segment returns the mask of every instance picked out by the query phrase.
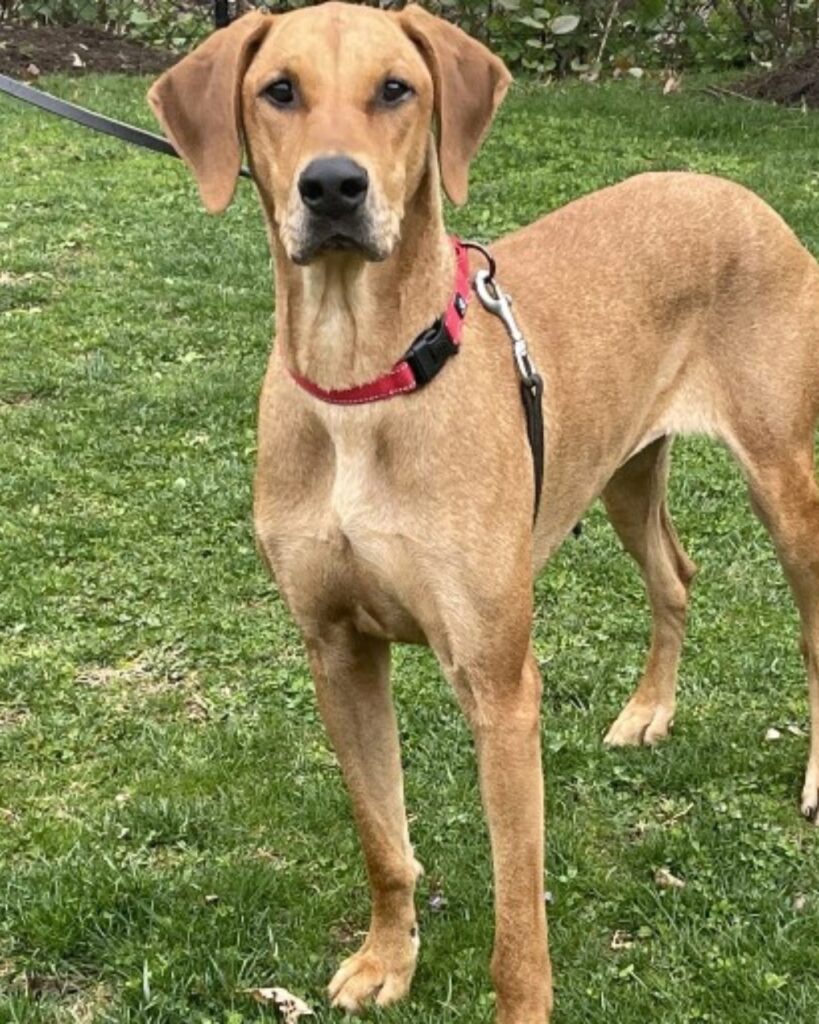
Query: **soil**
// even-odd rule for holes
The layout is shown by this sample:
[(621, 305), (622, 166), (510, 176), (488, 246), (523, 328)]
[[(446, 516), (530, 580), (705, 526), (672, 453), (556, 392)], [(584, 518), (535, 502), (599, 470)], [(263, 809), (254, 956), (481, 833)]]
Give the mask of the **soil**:
[(157, 74), (171, 65), (178, 57), (90, 27), (34, 26), (0, 22), (0, 73), (32, 82), (43, 74), (58, 72), (80, 75), (89, 72), (120, 72), (134, 74)]
[(810, 108), (819, 108), (819, 49), (814, 49), (803, 55), (793, 59), (782, 66), (749, 78), (735, 86), (735, 91), (751, 98), (767, 100), (784, 105), (806, 106)]

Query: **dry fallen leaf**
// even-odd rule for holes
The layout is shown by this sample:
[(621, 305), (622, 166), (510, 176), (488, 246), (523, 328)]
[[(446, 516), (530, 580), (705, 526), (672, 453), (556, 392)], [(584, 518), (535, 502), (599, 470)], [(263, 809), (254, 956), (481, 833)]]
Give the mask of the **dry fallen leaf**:
[(765, 734), (765, 741), (775, 741), (781, 739), (782, 734), (779, 730), (774, 727), (770, 727)]
[(686, 882), (672, 874), (667, 868), (660, 868), (655, 873), (654, 879), (657, 886), (661, 888), (668, 888), (681, 889), (685, 887)]
[(244, 990), (258, 1002), (267, 1006), (273, 1005), (281, 1015), (284, 1024), (297, 1024), (299, 1017), (313, 1015), (313, 1011), (305, 1002), (282, 987), (266, 987)]
[(429, 909), (434, 913), (439, 913), (446, 909), (448, 901), (445, 895), (439, 891), (434, 891), (429, 895), (428, 902)]
[(621, 930), (616, 930), (611, 938), (610, 947), (613, 950), (620, 950), (632, 948), (635, 945), (633, 937), (628, 932)]
[(73, 67), (78, 68), (86, 67), (86, 63), (82, 59), (77, 52), (71, 52), (71, 62)]
[(38, 66), (32, 62), (27, 65), (26, 69), (26, 74), (30, 77), (39, 77), (40, 73), (40, 70)]
[(188, 719), (194, 722), (204, 722), (208, 720), (210, 716), (210, 709), (207, 703), (199, 694), (194, 694), (185, 701), (184, 707)]
[(663, 95), (668, 95), (668, 94), (680, 91), (681, 87), (682, 78), (677, 76), (676, 77), (673, 73), (668, 75), (664, 83), (663, 90)]

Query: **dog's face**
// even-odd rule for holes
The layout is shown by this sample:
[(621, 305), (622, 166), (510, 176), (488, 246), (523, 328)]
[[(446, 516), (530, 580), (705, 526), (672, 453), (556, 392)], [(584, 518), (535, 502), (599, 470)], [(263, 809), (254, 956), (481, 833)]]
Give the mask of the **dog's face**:
[(357, 250), (368, 259), (379, 260), (389, 255), (398, 236), (406, 205), (416, 191), (426, 165), (427, 142), (433, 106), (433, 83), (428, 67), (396, 19), (369, 8), (330, 4), (279, 19), (272, 26), (245, 76), (242, 95), (246, 139), (256, 180), (272, 202), (279, 237), (290, 259), (303, 264), (330, 250)]
[(389, 256), (400, 237), (403, 219), (427, 168), (433, 117), (436, 121), (443, 186), (456, 203), (466, 199), (468, 167), (511, 80), (503, 62), (458, 29), (412, 5), (396, 15), (353, 4), (329, 3), (280, 16), (248, 15), (215, 34), (157, 81), (148, 96), (168, 135), (196, 175), (205, 206), (214, 213), (225, 209), (232, 196), (244, 141), (262, 199), (286, 255), (301, 265), (335, 252), (361, 259), (382, 260)]

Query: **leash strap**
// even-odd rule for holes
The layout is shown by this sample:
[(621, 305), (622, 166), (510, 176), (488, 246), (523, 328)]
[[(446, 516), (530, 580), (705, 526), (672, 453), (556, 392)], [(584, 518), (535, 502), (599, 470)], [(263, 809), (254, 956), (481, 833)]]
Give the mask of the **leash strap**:
[(544, 437), (542, 403), (543, 381), (539, 374), (534, 371), (528, 382), (521, 380), (521, 392), (526, 421), (527, 435), (532, 455), (534, 475), (534, 509), (533, 518), (536, 520), (538, 514), (543, 485), (544, 469)]
[(231, 22), (229, 4), (228, 0), (214, 0), (214, 25), (216, 29), (227, 27)]
[[(174, 157), (181, 158), (173, 146), (163, 137), (105, 116), (41, 91), (0, 73), (0, 92), (52, 114), (79, 124), (94, 131), (112, 136), (129, 144)], [(242, 168), (239, 173), (240, 177), (250, 178), (250, 173), (246, 168)]]
[[(533, 461), (534, 485), (534, 504), (533, 517), (535, 521), (539, 510), (544, 474), (544, 436), (542, 403), (543, 381), (530, 358), (525, 338), (512, 312), (512, 298), (500, 289), (495, 279), (495, 262), (490, 258), (489, 270), (479, 272), (476, 276), (474, 285), (476, 293), (484, 308), (502, 321), (512, 343), (515, 362), (518, 371), (528, 439)], [(469, 243), (475, 248), (485, 253), (483, 247)]]

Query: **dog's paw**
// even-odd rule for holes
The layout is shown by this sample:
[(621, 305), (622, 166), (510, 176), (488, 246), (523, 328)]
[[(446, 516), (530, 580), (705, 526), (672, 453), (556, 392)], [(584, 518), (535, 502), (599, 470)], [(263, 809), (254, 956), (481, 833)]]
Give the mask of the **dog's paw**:
[(800, 805), (801, 812), (805, 819), (819, 827), (819, 765), (809, 765), (806, 774)]
[(363, 1009), (367, 1003), (373, 1002), (380, 1006), (385, 1006), (400, 1000), (408, 993), (414, 972), (416, 959), (414, 953), (409, 958), (403, 957), (388, 964), (385, 958), (373, 949), (365, 947), (343, 962), (327, 988), (332, 1006), (343, 1009), (352, 1014)]
[(673, 723), (674, 708), (659, 704), (647, 704), (631, 699), (610, 728), (603, 741), (605, 745), (614, 747), (646, 745), (651, 746), (667, 737)]

